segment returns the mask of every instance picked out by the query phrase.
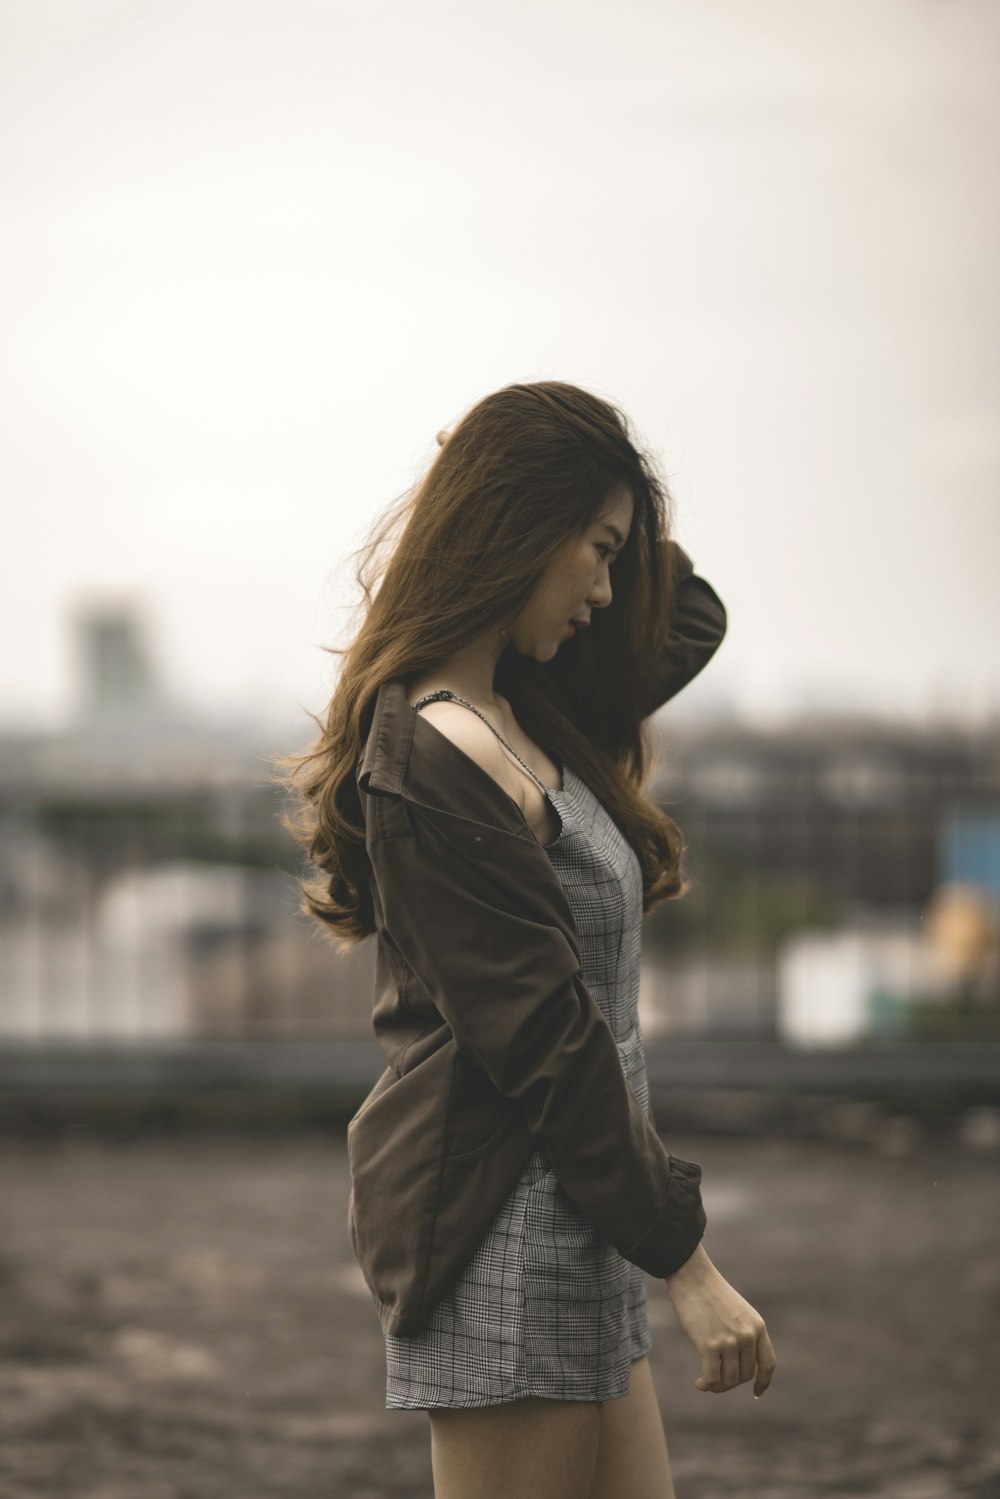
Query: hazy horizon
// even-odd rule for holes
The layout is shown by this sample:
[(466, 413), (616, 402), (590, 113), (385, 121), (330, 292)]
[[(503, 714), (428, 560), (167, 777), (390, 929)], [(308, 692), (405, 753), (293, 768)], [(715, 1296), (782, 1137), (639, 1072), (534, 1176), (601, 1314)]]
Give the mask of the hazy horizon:
[(1000, 708), (1000, 471), (996, 157), (1000, 9), (983, 1), (853, 3), (516, 3), (499, 11), (448, 4), (185, 3), (42, 0), (30, 6), (0, 5), (0, 308), (0, 476), (9, 515), (0, 579), (5, 650), (0, 723), (58, 725), (73, 706), (73, 611), (89, 597), (133, 598), (147, 616), (169, 695), (210, 711), (251, 708), (289, 716), (323, 707), (354, 592), (351, 555), (375, 518), (433, 458), (436, 434), (485, 393), (512, 380), (570, 379), (620, 403), (657, 454), (676, 500), (677, 535), (728, 606), (730, 634), (683, 706), (729, 705), (761, 721), (797, 705), (981, 715)]

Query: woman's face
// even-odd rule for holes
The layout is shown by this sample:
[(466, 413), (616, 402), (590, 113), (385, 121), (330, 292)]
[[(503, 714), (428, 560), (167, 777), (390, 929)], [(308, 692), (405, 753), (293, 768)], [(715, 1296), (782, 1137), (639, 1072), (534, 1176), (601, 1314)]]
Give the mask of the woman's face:
[(632, 495), (627, 485), (622, 485), (613, 495), (601, 515), (579, 536), (573, 537), (551, 561), (539, 580), (529, 600), (508, 628), (508, 638), (517, 652), (540, 661), (551, 660), (562, 642), (576, 633), (569, 621), (579, 621), (577, 628), (585, 627), (594, 609), (606, 607), (612, 600), (611, 572), (616, 554), (624, 545), (631, 527), (634, 507)]

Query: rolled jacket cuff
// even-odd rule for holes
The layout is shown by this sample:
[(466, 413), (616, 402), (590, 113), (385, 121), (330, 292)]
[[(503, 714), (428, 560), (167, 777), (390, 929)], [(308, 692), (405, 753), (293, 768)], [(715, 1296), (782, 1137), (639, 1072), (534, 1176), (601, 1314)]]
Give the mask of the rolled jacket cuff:
[(671, 1167), (668, 1199), (641, 1236), (627, 1251), (623, 1251), (624, 1257), (650, 1274), (664, 1279), (678, 1270), (694, 1252), (706, 1231), (707, 1221), (700, 1190), (702, 1171), (699, 1165), (671, 1154), (669, 1158)]

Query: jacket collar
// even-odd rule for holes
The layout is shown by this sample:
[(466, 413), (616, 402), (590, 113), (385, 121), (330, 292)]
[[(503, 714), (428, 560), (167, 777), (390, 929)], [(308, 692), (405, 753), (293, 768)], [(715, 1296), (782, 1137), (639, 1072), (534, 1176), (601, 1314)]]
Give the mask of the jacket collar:
[(383, 682), (377, 693), (372, 719), (363, 756), (358, 771), (359, 782), (367, 777), (369, 783), (377, 789), (398, 794), (401, 790), (417, 713), (408, 702), (403, 681), (397, 678)]

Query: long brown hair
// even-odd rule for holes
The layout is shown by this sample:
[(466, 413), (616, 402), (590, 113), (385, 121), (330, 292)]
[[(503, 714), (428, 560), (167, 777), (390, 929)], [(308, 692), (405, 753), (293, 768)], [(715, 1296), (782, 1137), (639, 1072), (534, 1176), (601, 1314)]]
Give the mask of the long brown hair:
[(596, 795), (635, 851), (643, 871), (644, 911), (688, 893), (681, 829), (642, 790), (653, 761), (653, 746), (642, 712), (642, 663), (664, 648), (672, 605), (673, 581), (658, 544), (669, 536), (672, 498), (649, 452), (636, 446), (627, 417), (616, 406), (570, 383), (544, 381), (506, 386), (479, 401), (459, 421), (421, 479), (390, 506), (357, 551), (362, 620), (349, 646), (323, 648), (344, 658), (323, 722), (310, 713), (321, 734), (305, 752), (272, 758), (273, 780), (289, 789), (296, 806), (280, 818), (320, 874), (299, 879), (300, 911), (316, 919), (338, 948), (352, 947), (375, 930), (364, 819), (355, 776), (381, 683), (434, 669), (489, 629), (508, 624), (525, 604), (551, 557), (594, 522), (623, 482), (634, 497), (633, 523), (615, 564), (612, 603), (592, 613), (591, 627), (568, 639), (549, 662), (540, 663), (507, 647), (498, 661), (495, 682), (527, 736), (574, 770)]

